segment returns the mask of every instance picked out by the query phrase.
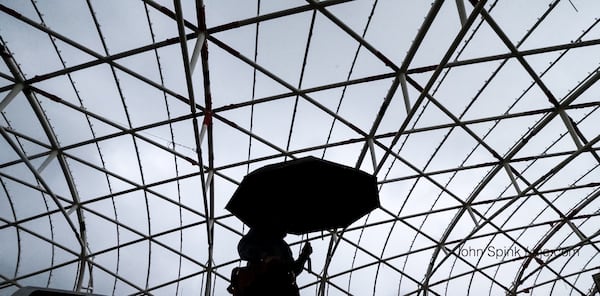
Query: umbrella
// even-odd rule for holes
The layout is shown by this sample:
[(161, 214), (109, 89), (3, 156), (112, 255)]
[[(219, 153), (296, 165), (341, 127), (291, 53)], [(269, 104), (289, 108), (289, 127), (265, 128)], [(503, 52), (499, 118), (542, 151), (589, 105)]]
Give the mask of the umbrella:
[(280, 230), (289, 233), (300, 234), (336, 228), (345, 228), (363, 216), (379, 206), (377, 183), (376, 177), (360, 170), (313, 157), (307, 157), (269, 165), (258, 169), (246, 175), (226, 206), (226, 208), (248, 226), (255, 228), (263, 228)]

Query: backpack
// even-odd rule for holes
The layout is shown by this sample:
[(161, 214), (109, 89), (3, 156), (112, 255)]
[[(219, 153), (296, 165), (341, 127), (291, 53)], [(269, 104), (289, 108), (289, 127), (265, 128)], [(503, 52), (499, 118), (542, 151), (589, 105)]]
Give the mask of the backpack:
[(291, 270), (289, 265), (276, 258), (270, 258), (270, 259), (252, 263), (247, 266), (233, 268), (231, 276), (231, 283), (227, 290), (235, 296), (299, 296), (298, 288), (295, 279), (295, 275)]

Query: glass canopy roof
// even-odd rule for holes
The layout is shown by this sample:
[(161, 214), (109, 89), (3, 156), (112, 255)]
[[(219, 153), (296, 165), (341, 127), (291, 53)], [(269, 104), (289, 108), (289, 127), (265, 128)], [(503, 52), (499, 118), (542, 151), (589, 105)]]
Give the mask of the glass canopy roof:
[(235, 246), (248, 227), (223, 208), (245, 175), (258, 167), (310, 155), (354, 167), (377, 176), (381, 206), (347, 228), (285, 237), (296, 257), (306, 240), (314, 249), (311, 262), (297, 279), (302, 295), (510, 295), (524, 293), (539, 295), (593, 295), (593, 274), (600, 273), (600, 143), (600, 1), (476, 1), (317, 0), (31, 1), (0, 0), (0, 294), (9, 295), (23, 286), (49, 287), (108, 295), (226, 295), (232, 269), (243, 264)]

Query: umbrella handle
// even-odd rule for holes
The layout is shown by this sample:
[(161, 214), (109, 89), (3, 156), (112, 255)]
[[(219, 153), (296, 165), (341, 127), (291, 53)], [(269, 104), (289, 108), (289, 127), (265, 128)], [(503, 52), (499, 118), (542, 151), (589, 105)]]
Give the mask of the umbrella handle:
[(301, 251), (298, 259), (303, 261), (302, 266), (306, 261), (308, 264), (308, 270), (311, 271), (312, 271), (311, 259), (310, 256), (312, 252), (312, 248), (310, 242), (307, 241)]

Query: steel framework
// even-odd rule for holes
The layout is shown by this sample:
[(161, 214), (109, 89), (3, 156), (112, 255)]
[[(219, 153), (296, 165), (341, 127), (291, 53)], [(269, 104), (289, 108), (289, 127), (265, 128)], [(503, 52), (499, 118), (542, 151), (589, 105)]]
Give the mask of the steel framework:
[(190, 295), (225, 295), (232, 268), (240, 265), (235, 245), (247, 228), (223, 208), (244, 174), (265, 164), (310, 154), (360, 168), (378, 176), (382, 207), (349, 228), (287, 238), (294, 250), (309, 240), (315, 249), (311, 266), (297, 279), (303, 295), (508, 295), (534, 292), (543, 295), (592, 295), (595, 291), (592, 277), (600, 268), (600, 155), (600, 83), (600, 7), (595, 1), (447, 1), (417, 2), (385, 0), (227, 1), (82, 1), (62, 3), (33, 1), (0, 1), (0, 135), (0, 251), (0, 294), (9, 294), (23, 286), (44, 286), (105, 294)]

